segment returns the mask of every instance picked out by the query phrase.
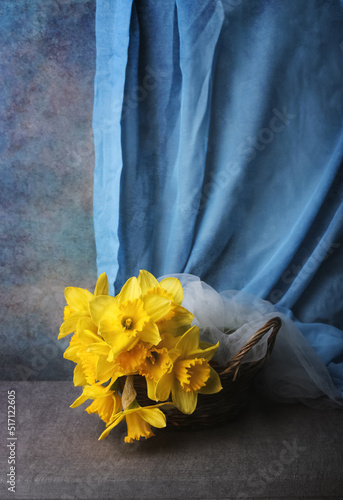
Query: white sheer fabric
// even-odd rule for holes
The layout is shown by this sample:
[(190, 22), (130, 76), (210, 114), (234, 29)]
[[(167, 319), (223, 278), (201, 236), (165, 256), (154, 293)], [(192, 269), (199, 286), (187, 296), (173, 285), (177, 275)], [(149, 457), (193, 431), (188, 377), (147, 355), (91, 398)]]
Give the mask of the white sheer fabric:
[[(309, 406), (318, 408), (343, 407), (343, 400), (332, 381), (327, 369), (295, 324), (287, 315), (278, 310), (270, 303), (257, 297), (238, 291), (225, 291), (218, 293), (211, 287), (195, 276), (188, 274), (175, 274), (167, 276), (177, 277), (181, 281), (184, 291), (183, 306), (190, 310), (195, 316), (193, 324), (199, 326), (202, 340), (214, 343), (221, 342), (215, 358), (218, 362), (223, 363), (229, 360), (240, 350), (259, 328), (263, 326), (271, 317), (279, 316), (283, 324), (277, 336), (272, 354), (265, 367), (258, 375), (255, 380), (255, 384), (272, 400), (290, 403), (300, 401)], [(260, 359), (265, 355), (270, 331), (245, 357), (243, 362), (248, 362)]]

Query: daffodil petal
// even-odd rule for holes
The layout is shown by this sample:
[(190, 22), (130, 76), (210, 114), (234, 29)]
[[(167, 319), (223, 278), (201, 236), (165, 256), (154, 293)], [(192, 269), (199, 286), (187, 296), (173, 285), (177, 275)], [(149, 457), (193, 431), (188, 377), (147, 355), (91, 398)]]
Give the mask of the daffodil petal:
[(197, 400), (198, 396), (196, 391), (191, 391), (187, 392), (183, 390), (179, 382), (175, 381), (173, 385), (172, 392), (172, 399), (176, 406), (181, 412), (185, 414), (189, 414), (193, 413), (195, 409), (197, 404)]
[(64, 358), (73, 362), (78, 363), (80, 360), (78, 353), (80, 346), (78, 343), (77, 345), (73, 345), (68, 347), (65, 351), (63, 355)]
[(89, 330), (95, 333), (97, 332), (97, 328), (90, 316), (81, 316), (77, 324), (77, 327), (76, 332), (78, 336), (84, 330)]
[(144, 295), (148, 290), (152, 288), (159, 287), (159, 284), (157, 280), (152, 274), (145, 270), (140, 270), (138, 278), (138, 282), (141, 288), (142, 294)]
[(124, 348), (129, 346), (132, 339), (131, 337), (125, 334), (125, 331), (107, 331), (101, 330), (101, 335), (104, 339), (107, 344), (112, 348), (112, 347), (123, 346), (123, 349)]
[(83, 345), (87, 346), (94, 343), (101, 343), (102, 339), (98, 335), (87, 329), (84, 329), (79, 332), (78, 333), (78, 337), (80, 341)]
[(105, 397), (112, 393), (108, 390), (108, 388), (98, 384), (93, 384), (93, 385), (85, 387), (83, 393), (89, 397), (87, 398), (93, 399), (101, 397)]
[(75, 368), (74, 370), (73, 381), (75, 386), (83, 386), (87, 383), (83, 370), (81, 363), (78, 363)]
[(168, 373), (164, 374), (158, 382), (156, 388), (156, 396), (157, 400), (164, 401), (168, 399), (170, 395), (175, 377), (173, 373), (171, 372), (172, 373)]
[(115, 298), (107, 295), (99, 295), (89, 302), (89, 309), (91, 317), (94, 323), (99, 327), (100, 322), (104, 319), (104, 317), (110, 316), (112, 308), (115, 308), (117, 302)]
[(161, 340), (160, 334), (157, 325), (152, 321), (150, 321), (146, 323), (142, 329), (142, 331), (138, 332), (139, 339), (145, 342), (150, 343), (154, 345), (157, 345)]
[(210, 375), (204, 387), (202, 387), (199, 391), (199, 393), (206, 394), (213, 394), (218, 392), (222, 389), (222, 385), (218, 374), (211, 366), (210, 369)]
[(74, 401), (70, 407), (70, 408), (74, 408), (79, 406), (89, 399), (88, 396), (83, 393), (82, 392), (81, 396), (80, 396)]
[(177, 278), (175, 278), (169, 277), (171, 278), (166, 278), (164, 279), (159, 283), (161, 287), (165, 289), (169, 293), (173, 296), (174, 302), (179, 305), (181, 305), (183, 300), (183, 291), (181, 283)]
[(156, 388), (157, 384), (153, 379), (147, 378), (146, 377), (147, 389), (147, 395), (149, 399), (157, 401), (158, 400), (156, 397)]
[(88, 310), (88, 302), (93, 299), (93, 295), (88, 290), (76, 287), (66, 287), (65, 290), (65, 298), (68, 304), (73, 310), (78, 311)]
[(104, 397), (99, 397), (95, 399), (90, 406), (85, 409), (88, 413), (97, 413), (102, 420), (107, 423), (113, 422), (115, 416), (118, 412), (116, 411), (119, 406), (118, 403), (118, 398), (120, 401), (120, 396), (109, 393)]
[(163, 318), (169, 311), (171, 307), (171, 301), (164, 297), (156, 295), (145, 295), (143, 298), (144, 306), (145, 310), (150, 317), (153, 321), (157, 321)]
[(183, 354), (185, 354), (195, 350), (198, 349), (199, 343), (200, 338), (199, 329), (197, 326), (193, 326), (182, 335), (178, 341), (175, 347), (175, 349), (180, 351)]
[(97, 381), (98, 379), (100, 383), (104, 383), (108, 381), (111, 377), (113, 377), (115, 370), (115, 368), (112, 363), (107, 362), (106, 358), (102, 356), (100, 356), (97, 363), (96, 371), (96, 375)]
[(98, 278), (95, 289), (94, 296), (104, 295), (108, 295), (109, 291), (109, 287), (108, 280), (106, 273), (102, 273)]
[(160, 348), (165, 348), (169, 350), (175, 347), (176, 344), (178, 340), (178, 338), (173, 335), (173, 334), (169, 332), (166, 332), (162, 334), (161, 335), (162, 340), (157, 347)]
[(173, 307), (173, 314), (172, 318), (166, 320), (167, 327), (170, 329), (170, 328), (175, 329), (185, 325), (191, 325), (192, 322), (194, 318), (194, 315), (185, 308), (181, 306), (177, 305)]
[(161, 428), (166, 426), (166, 417), (164, 413), (160, 410), (157, 408), (141, 408), (139, 412), (140, 416), (147, 422), (154, 427)]
[(112, 414), (110, 418), (111, 423), (112, 422), (114, 418), (121, 410), (122, 409), (121, 398), (119, 395), (120, 394), (114, 394), (113, 397), (115, 400), (114, 406)]
[(120, 423), (125, 417), (125, 416), (124, 412), (121, 412), (117, 414), (111, 424), (106, 427), (106, 428), (100, 436), (99, 439), (100, 440), (104, 439), (114, 427)]
[(107, 357), (107, 361), (110, 363), (112, 363), (114, 359), (114, 357), (113, 352), (112, 347), (109, 352)]
[(77, 325), (80, 318), (80, 314), (78, 313), (74, 313), (74, 314), (70, 316), (62, 323), (58, 337), (58, 339), (64, 338), (66, 336), (76, 331)]
[(140, 298), (142, 293), (141, 288), (136, 277), (132, 277), (124, 284), (119, 295), (120, 302), (126, 302), (129, 300), (133, 300), (139, 298)]
[(101, 342), (96, 342), (88, 345), (87, 350), (87, 351), (100, 356), (105, 356), (107, 357), (111, 348), (106, 342), (100, 341)]
[(117, 322), (117, 318), (113, 319), (103, 318), (105, 319), (102, 319), (100, 323), (99, 322), (98, 332), (101, 337), (103, 337), (103, 334), (120, 333), (126, 332), (122, 325), (118, 320)]
[(213, 346), (213, 344), (209, 342), (207, 342), (200, 340), (199, 345), (199, 349), (205, 350), (206, 349)]
[(217, 342), (217, 344), (211, 346), (204, 349), (197, 349), (189, 354), (189, 359), (199, 358), (203, 358), (209, 361), (212, 359), (216, 352), (219, 346), (219, 342)]
[(128, 351), (134, 347), (137, 343), (139, 340), (139, 338), (135, 338), (129, 337), (122, 333), (118, 333), (115, 337), (112, 337), (112, 345), (113, 359), (115, 358), (124, 351)]

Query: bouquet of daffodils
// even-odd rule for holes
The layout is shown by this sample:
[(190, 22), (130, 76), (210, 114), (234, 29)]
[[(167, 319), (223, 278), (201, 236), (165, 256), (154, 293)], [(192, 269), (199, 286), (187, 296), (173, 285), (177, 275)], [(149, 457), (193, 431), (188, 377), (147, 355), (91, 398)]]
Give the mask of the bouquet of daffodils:
[[(106, 424), (106, 428), (99, 439), (105, 438), (114, 427), (126, 418), (127, 430), (125, 441), (131, 443), (135, 439), (153, 437), (151, 426), (161, 428), (166, 426), (166, 417), (160, 407), (176, 406), (181, 413), (192, 414), (197, 406), (198, 393), (211, 394), (219, 392), (222, 388), (219, 376), (209, 363), (220, 345), (201, 342), (198, 326), (191, 326), (194, 316), (182, 306), (183, 290), (178, 278), (166, 278), (159, 282), (151, 273), (141, 270), (138, 277), (130, 278), (115, 297), (108, 295), (108, 279), (104, 272), (98, 279), (94, 294), (85, 289), (70, 286), (65, 289), (66, 306), (64, 310), (64, 318), (58, 338), (74, 333), (63, 356), (77, 364), (74, 370), (74, 385), (83, 387), (82, 395), (71, 405), (72, 409), (92, 399), (92, 403), (85, 409), (89, 413), (97, 413)], [(145, 378), (147, 394), (152, 404), (142, 407), (137, 400), (134, 385), (137, 376)]]

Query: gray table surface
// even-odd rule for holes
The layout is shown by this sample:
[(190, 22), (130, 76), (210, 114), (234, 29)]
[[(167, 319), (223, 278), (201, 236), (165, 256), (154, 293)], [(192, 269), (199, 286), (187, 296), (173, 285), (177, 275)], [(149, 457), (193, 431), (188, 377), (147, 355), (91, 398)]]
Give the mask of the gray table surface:
[[(236, 421), (205, 431), (190, 431), (156, 430), (156, 437), (129, 445), (124, 443), (125, 423), (113, 430), (104, 441), (97, 440), (105, 425), (96, 415), (88, 415), (82, 408), (70, 409), (69, 407), (81, 390), (73, 387), (72, 382), (1, 382), (0, 494), (0, 498), (31, 499), (66, 499), (79, 498), (131, 500), (142, 499), (199, 499), (210, 500), (248, 498), (286, 499), (291, 498), (343, 498), (343, 412), (339, 410), (314, 410), (301, 405), (282, 405), (269, 402), (257, 393), (253, 395), (248, 408)], [(8, 459), (9, 455), (7, 421), (7, 392), (10, 388), (16, 390), (16, 493), (8, 492), (7, 475), (9, 468)]]

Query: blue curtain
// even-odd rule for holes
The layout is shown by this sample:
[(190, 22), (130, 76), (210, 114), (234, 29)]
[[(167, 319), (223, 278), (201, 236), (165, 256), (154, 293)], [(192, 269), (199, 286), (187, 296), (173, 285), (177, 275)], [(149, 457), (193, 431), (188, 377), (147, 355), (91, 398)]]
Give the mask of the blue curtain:
[(337, 0), (213, 0), (115, 1), (97, 0), (96, 28), (97, 40), (97, 63), (93, 122), (96, 156), (94, 187), (94, 214), (98, 272), (106, 271), (116, 290), (140, 269), (147, 269), (157, 276), (180, 272), (195, 274), (219, 291), (230, 289), (244, 290), (270, 301), (296, 321), (301, 330), (328, 368), (336, 385), (343, 391), (343, 119), (343, 5)]

